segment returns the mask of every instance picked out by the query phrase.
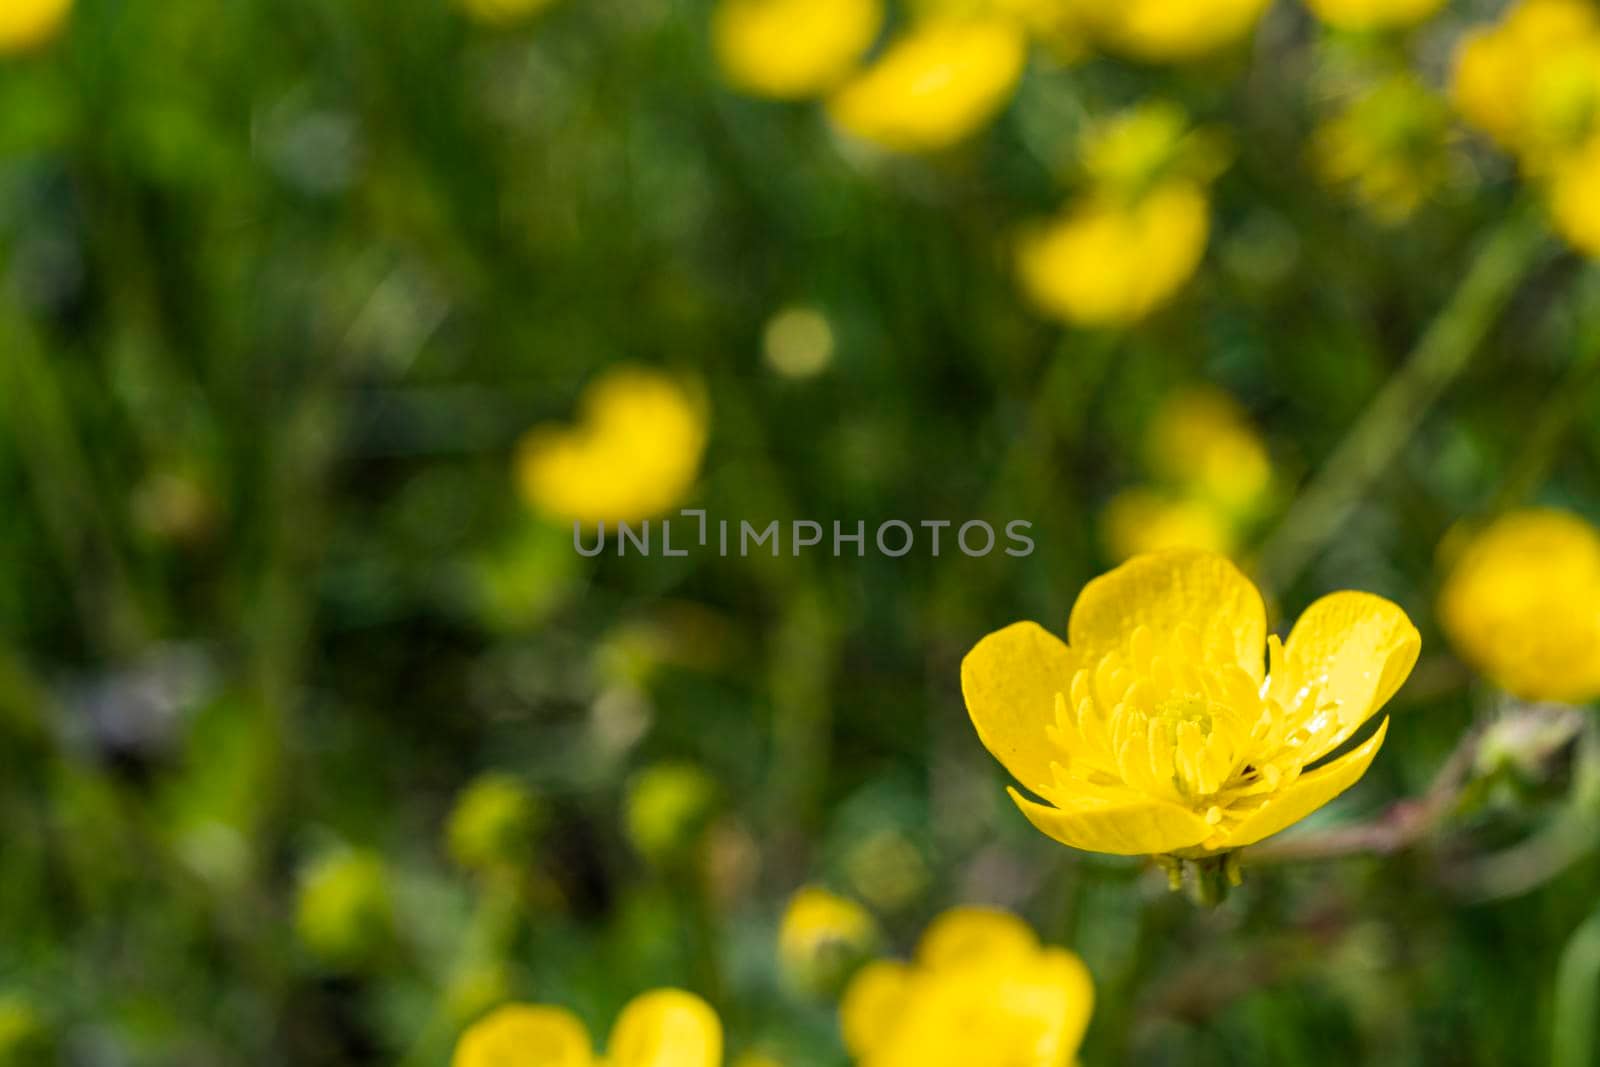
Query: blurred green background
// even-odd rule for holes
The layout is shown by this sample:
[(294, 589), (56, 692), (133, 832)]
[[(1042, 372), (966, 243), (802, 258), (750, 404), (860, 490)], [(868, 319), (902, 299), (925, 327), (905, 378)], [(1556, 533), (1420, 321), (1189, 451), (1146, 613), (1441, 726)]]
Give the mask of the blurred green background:
[[(1508, 165), (1473, 143), (1453, 142), (1451, 175), (1403, 226), (1378, 222), (1319, 177), (1305, 146), (1327, 112), (1328, 80), (1350, 64), (1406, 62), (1437, 83), (1462, 25), (1499, 7), (1461, 3), (1407, 39), (1328, 38), (1300, 9), (1279, 3), (1249, 45), (1183, 68), (1035, 59), (1005, 114), (973, 140), (930, 158), (874, 157), (841, 140), (815, 105), (753, 101), (724, 87), (707, 48), (708, 5), (687, 0), (569, 0), (510, 28), (478, 25), (441, 0), (239, 0), (218, 4), (80, 0), (61, 39), (0, 67), (0, 1063), (97, 1065), (443, 1064), (459, 1025), (506, 997), (571, 1005), (599, 1032), (640, 989), (675, 984), (707, 995), (723, 1014), (732, 1053), (763, 1048), (787, 1065), (843, 1064), (831, 1002), (782, 979), (773, 948), (783, 903), (802, 882), (822, 882), (867, 904), (901, 953), (932, 914), (958, 901), (1004, 904), (1086, 958), (1097, 984), (1083, 1064), (1547, 1063), (1562, 948), (1596, 903), (1600, 863), (1590, 852), (1526, 892), (1482, 902), (1457, 884), (1462, 862), (1548, 824), (1570, 790), (1564, 761), (1481, 791), (1438, 837), (1391, 856), (1256, 870), (1221, 909), (1201, 912), (1141, 863), (1072, 853), (1035, 834), (1012, 807), (961, 706), (957, 663), (975, 639), (1019, 617), (1061, 628), (1080, 585), (1112, 564), (1097, 519), (1109, 499), (1143, 478), (1146, 430), (1166, 397), (1204, 382), (1232, 393), (1264, 438), (1280, 489), (1239, 545), (1283, 623), (1323, 591), (1354, 586), (1395, 598), (1424, 631), (1424, 651), (1373, 771), (1312, 825), (1353, 821), (1422, 791), (1492, 695), (1451, 656), (1432, 619), (1439, 543), (1458, 520), (1535, 499), (1600, 515), (1600, 274), (1541, 229)], [(692, 505), (728, 519), (1032, 521), (1032, 556), (578, 557), (568, 527), (540, 520), (516, 492), (512, 455), (528, 426), (570, 418), (584, 385), (619, 363), (659, 365), (704, 384), (711, 436)], [(1207, 260), (1170, 306), (1120, 333), (1064, 329), (1031, 311), (1012, 278), (1009, 235), (1060, 202), (1059, 172), (1087, 120), (1157, 95), (1226, 134), (1233, 165), (1216, 180)], [(812, 377), (782, 375), (762, 354), (767, 323), (797, 305), (827, 316), (833, 358)], [(487, 829), (446, 830), (462, 789), (493, 771)], [(1420, 371), (1407, 358), (1442, 312), (1452, 334)], [(1355, 427), (1361, 449), (1328, 467)]]

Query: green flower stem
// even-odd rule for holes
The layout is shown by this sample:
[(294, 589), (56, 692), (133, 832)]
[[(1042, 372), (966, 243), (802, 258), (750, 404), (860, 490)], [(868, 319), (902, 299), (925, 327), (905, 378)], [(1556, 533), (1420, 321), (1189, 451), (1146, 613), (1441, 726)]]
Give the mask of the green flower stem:
[(1551, 246), (1537, 211), (1525, 204), (1482, 241), (1453, 297), (1428, 328), (1404, 364), (1361, 415), (1309, 485), (1301, 493), (1263, 547), (1256, 570), (1259, 581), (1268, 590), (1283, 591), (1341, 530), (1374, 481), (1391, 465), (1439, 397), (1463, 371), (1530, 268), (1541, 260)]
[(1553, 1067), (1586, 1067), (1595, 1063), (1600, 1055), (1600, 1044), (1597, 1040), (1596, 1016), (1600, 1011), (1600, 911), (1595, 911), (1571, 936), (1561, 955), (1555, 982), (1554, 1024), (1551, 1062)]

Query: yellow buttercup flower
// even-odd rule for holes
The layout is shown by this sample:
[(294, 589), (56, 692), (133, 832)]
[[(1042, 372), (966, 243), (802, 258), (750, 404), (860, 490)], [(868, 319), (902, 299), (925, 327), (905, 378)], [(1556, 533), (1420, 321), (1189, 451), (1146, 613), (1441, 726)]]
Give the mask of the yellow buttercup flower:
[(501, 27), (508, 26), (527, 20), (551, 5), (555, 0), (458, 0), (464, 11), (475, 20), (488, 25)]
[(713, 1009), (696, 995), (673, 989), (660, 989), (640, 995), (626, 1005), (612, 1029), (605, 1058), (596, 1057), (587, 1028), (573, 1013), (558, 1007), (516, 1004), (501, 1006), (468, 1028), (459, 1039), (451, 1063), (457, 1067), (719, 1067), (722, 1055), (722, 1027)]
[(1570, 154), (1555, 164), (1549, 176), (1549, 197), (1552, 222), (1563, 237), (1579, 250), (1592, 257), (1600, 257), (1600, 136), (1596, 136), (1583, 148)]
[(1117, 494), (1107, 505), (1101, 517), (1102, 538), (1110, 555), (1118, 561), (1153, 552), (1185, 548), (1225, 553), (1233, 549), (1236, 539), (1232, 523), (1205, 501), (1145, 487), (1135, 487)]
[(1073, 848), (1116, 854), (1166, 854), (1193, 859), (1252, 844), (1299, 821), (1362, 777), (1386, 735), (1387, 719), (1365, 743), (1329, 762), (1321, 762), (1381, 708), (1410, 674), (1421, 640), (1403, 611), (1385, 599), (1357, 592), (1336, 592), (1310, 605), (1284, 642), (1268, 637), (1260, 592), (1227, 559), (1210, 553), (1182, 551), (1138, 557), (1087, 584), (1071, 610), (1066, 644), (1033, 622), (1016, 623), (982, 639), (962, 662), (962, 685), (967, 707), (983, 744), (1042, 804), (1010, 789), (1011, 797), (1037, 829)]
[(517, 474), (522, 493), (532, 505), (554, 518), (593, 525), (602, 522), (634, 522), (668, 513), (685, 499), (697, 478), (707, 436), (707, 419), (703, 400), (669, 375), (642, 368), (624, 368), (610, 371), (589, 386), (580, 401), (581, 417), (577, 427), (538, 426), (529, 432), (518, 447)]
[(884, 22), (883, 0), (721, 0), (712, 15), (711, 34), (716, 57), (729, 82), (747, 92), (780, 99), (801, 99), (826, 93), (845, 79), (873, 44)]
[(42, 46), (56, 37), (64, 27), (74, 0), (6, 0), (0, 7), (0, 55), (22, 53)]
[(966, 907), (948, 911), (927, 928), (912, 964), (882, 959), (867, 966), (852, 980), (839, 1009), (846, 1048), (860, 1067), (1062, 1067), (1073, 1062), (1093, 1009), (1093, 983), (1085, 965), (1069, 951), (1040, 945), (1032, 930), (1014, 916), (990, 909)]
[(1352, 31), (1367, 31), (1416, 25), (1438, 12), (1447, 0), (1306, 0), (1306, 4), (1319, 19), (1331, 26)]
[(843, 976), (843, 972), (872, 949), (878, 937), (877, 923), (861, 904), (815, 886), (806, 886), (797, 891), (791, 899), (780, 922), (778, 944), (780, 962), (790, 979), (807, 988), (825, 989)]
[(1463, 657), (1507, 691), (1524, 699), (1579, 703), (1600, 697), (1600, 531), (1578, 516), (1558, 510), (1532, 509), (1506, 514), (1472, 537), (1460, 550), (1439, 595), (1439, 616), (1444, 629)]
[(1453, 99), (1466, 119), (1507, 148), (1521, 155), (1525, 164), (1538, 164), (1542, 155), (1581, 143), (1599, 118), (1594, 107), (1600, 99), (1600, 73), (1595, 56), (1600, 43), (1600, 15), (1588, 0), (1520, 0), (1497, 25), (1476, 30), (1464, 37), (1457, 53), (1451, 88)]
[(1017, 268), (1024, 290), (1040, 309), (1067, 322), (1090, 326), (1121, 326), (1135, 322), (1165, 302), (1193, 275), (1201, 260), (1209, 233), (1209, 204), (1204, 188), (1197, 183), (1175, 177), (1132, 200), (1092, 193), (1072, 206), (1057, 220), (1024, 233), (1017, 246)]
[(1312, 143), (1313, 163), (1330, 184), (1350, 186), (1359, 200), (1381, 221), (1398, 222), (1410, 216), (1441, 184), (1447, 172), (1446, 147), (1450, 124), (1445, 105), (1413, 76), (1403, 75), (1386, 79), (1354, 98), (1341, 113), (1321, 124)]
[(849, 134), (891, 150), (917, 153), (942, 149), (959, 142), (991, 120), (1009, 100), (1022, 74), (1027, 54), (1027, 36), (1013, 19), (991, 18), (936, 18), (915, 26), (891, 45), (876, 62), (842, 87), (828, 102), (832, 119)]
[(1126, 0), (1120, 3), (1108, 3), (1103, 0), (1073, 0), (1083, 22), (1106, 47), (1145, 60), (1162, 62), (1194, 59), (1240, 41), (1250, 33), (1269, 5), (1271, 0)]

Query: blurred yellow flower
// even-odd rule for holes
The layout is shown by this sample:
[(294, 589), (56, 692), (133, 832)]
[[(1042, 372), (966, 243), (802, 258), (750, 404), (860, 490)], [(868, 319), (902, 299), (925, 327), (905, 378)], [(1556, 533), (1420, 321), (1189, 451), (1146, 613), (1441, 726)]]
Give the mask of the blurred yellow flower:
[(1331, 26), (1352, 31), (1367, 31), (1412, 26), (1432, 16), (1444, 6), (1446, 0), (1306, 0), (1306, 4), (1319, 19)]
[(826, 989), (844, 977), (846, 971), (872, 950), (878, 938), (877, 923), (860, 904), (816, 886), (806, 886), (797, 891), (790, 900), (780, 923), (778, 939), (778, 952), (785, 976), (806, 989)]
[(451, 856), (465, 868), (476, 871), (517, 867), (530, 861), (538, 819), (536, 799), (522, 782), (508, 774), (490, 773), (478, 777), (463, 790), (450, 816), (447, 829), (447, 840)]
[(719, 1067), (722, 1054), (722, 1028), (714, 1010), (694, 994), (672, 989), (660, 989), (637, 996), (625, 1006), (612, 1029), (605, 1058), (596, 1057), (588, 1030), (574, 1014), (560, 1007), (516, 1004), (501, 1006), (468, 1028), (458, 1040), (451, 1067), (603, 1067)]
[(394, 919), (386, 865), (378, 854), (364, 850), (337, 850), (318, 859), (302, 874), (297, 901), (296, 931), (302, 943), (325, 964), (339, 968), (360, 968), (373, 960), (390, 942)]
[(1166, 100), (1153, 99), (1092, 124), (1082, 137), (1080, 154), (1084, 173), (1096, 189), (1134, 198), (1165, 179), (1179, 177), (1208, 183), (1227, 167), (1227, 147), (1212, 130), (1195, 128), (1182, 108)]
[(1209, 202), (1202, 185), (1174, 177), (1132, 200), (1095, 193), (1087, 194), (1056, 220), (1023, 232), (1017, 247), (1017, 270), (1025, 292), (1041, 310), (1068, 322), (1088, 326), (1125, 326), (1140, 319), (1165, 302), (1193, 275), (1201, 260), (1209, 233)]
[(1600, 697), (1600, 531), (1578, 516), (1557, 510), (1531, 509), (1506, 514), (1468, 540), (1456, 556), (1439, 596), (1439, 616), (1444, 629), (1461, 655), (1505, 690), (1524, 699), (1579, 703)]
[(73, 5), (73, 0), (5, 0), (0, 5), (0, 55), (22, 53), (42, 46), (56, 37), (62, 30)]
[(1455, 103), (1467, 120), (1522, 157), (1525, 165), (1536, 164), (1552, 150), (1559, 152), (1584, 140), (1596, 121), (1595, 104), (1600, 98), (1600, 67), (1595, 59), (1600, 42), (1600, 15), (1587, 0), (1520, 0), (1500, 23), (1468, 33), (1458, 48), (1451, 88)]
[(1027, 37), (1015, 21), (1005, 18), (935, 18), (914, 26), (891, 44), (876, 62), (843, 86), (828, 102), (832, 119), (849, 134), (893, 151), (922, 152), (951, 147), (991, 120), (1009, 100), (1022, 74), (1027, 54)]
[(651, 861), (664, 862), (673, 859), (700, 837), (715, 811), (719, 792), (716, 782), (703, 770), (689, 763), (664, 762), (645, 768), (629, 783), (624, 812), (626, 833), (636, 850)]
[(869, 964), (851, 981), (839, 1008), (846, 1048), (860, 1067), (1065, 1067), (1073, 1062), (1093, 1009), (1093, 983), (1087, 969), (1075, 955), (1059, 948), (1043, 947), (1026, 924), (1008, 913), (966, 906), (948, 911), (927, 928), (912, 964), (883, 960)]
[[(1037, 803), (1011, 788), (1011, 797), (1035, 827), (1064, 844), (1085, 850), (1118, 854), (1169, 854), (1191, 859), (1252, 844), (1299, 821), (1362, 777), (1386, 735), (1387, 719), (1366, 742), (1328, 763), (1318, 763), (1350, 738), (1398, 689), (1415, 663), (1421, 640), (1397, 605), (1357, 591), (1330, 594), (1307, 608), (1284, 643), (1267, 636), (1264, 604), (1254, 585), (1222, 556), (1183, 550), (1138, 557), (1087, 584), (1071, 610), (1066, 644), (1033, 622), (1019, 622), (983, 638), (962, 661), (962, 686), (970, 716), (984, 745), (1021, 783), (1048, 803)], [(1270, 673), (1263, 670), (1263, 647), (1270, 657)]]
[(1152, 474), (1236, 515), (1245, 515), (1255, 509), (1271, 486), (1272, 468), (1266, 445), (1238, 402), (1223, 390), (1208, 386), (1191, 386), (1171, 393), (1157, 410), (1148, 431), (1147, 458)]
[(709, 427), (703, 399), (666, 374), (643, 368), (625, 367), (609, 371), (588, 386), (580, 401), (580, 422), (573, 428), (543, 425), (531, 429), (518, 447), (517, 476), (523, 496), (540, 511), (555, 518), (593, 525), (602, 522), (631, 522), (662, 515), (682, 503), (698, 476)]
[(1381, 221), (1401, 222), (1441, 185), (1447, 170), (1446, 146), (1449, 135), (1449, 115), (1443, 102), (1410, 74), (1390, 77), (1356, 95), (1340, 113), (1321, 124), (1311, 145), (1314, 166), (1330, 184), (1351, 186), (1357, 198)]
[(1197, 58), (1242, 40), (1251, 32), (1271, 0), (1126, 0), (1120, 3), (1108, 3), (1103, 0), (1071, 0), (1096, 38), (1109, 49), (1154, 62), (1182, 61)]
[(875, 41), (884, 21), (883, 0), (720, 0), (712, 15), (711, 32), (714, 53), (726, 77), (735, 87), (754, 94), (781, 99), (802, 99), (827, 93), (849, 75)]
[(551, 5), (555, 0), (459, 0), (462, 9), (475, 20), (487, 25), (500, 27), (512, 25), (530, 18)]
[(1557, 230), (1574, 246), (1589, 256), (1600, 257), (1600, 136), (1596, 136), (1584, 147), (1556, 163), (1549, 177), (1549, 192), (1551, 216)]
[(1236, 540), (1233, 527), (1227, 519), (1206, 502), (1146, 487), (1123, 490), (1108, 503), (1101, 517), (1102, 538), (1110, 555), (1120, 561), (1151, 552), (1188, 548), (1227, 554), (1233, 550)]

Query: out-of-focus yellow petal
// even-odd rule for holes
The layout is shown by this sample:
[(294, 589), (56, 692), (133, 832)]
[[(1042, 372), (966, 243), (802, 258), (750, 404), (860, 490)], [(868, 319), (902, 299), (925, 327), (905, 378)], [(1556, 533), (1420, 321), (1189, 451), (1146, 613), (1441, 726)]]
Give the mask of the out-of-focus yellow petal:
[(1028, 800), (1014, 789), (1008, 789), (1012, 799), (1037, 829), (1063, 844), (1083, 850), (1122, 855), (1164, 854), (1198, 846), (1210, 836), (1211, 828), (1201, 817), (1193, 812), (1169, 803), (1130, 796), (1126, 803), (1086, 802), (1075, 805), (1069, 810), (1047, 806)]
[(1320, 20), (1332, 26), (1353, 31), (1367, 31), (1415, 25), (1436, 13), (1446, 0), (1306, 0), (1307, 5)]
[(1061, 949), (1034, 949), (1016, 957), (941, 968), (918, 967), (909, 983), (910, 991), (888, 1031), (861, 1062), (867, 1067), (1063, 1067), (1072, 1062), (1093, 1006), (1092, 983), (1080, 960)]
[(903, 1010), (912, 972), (907, 965), (892, 960), (878, 960), (863, 966), (851, 980), (840, 1002), (840, 1023), (845, 1044), (853, 1059), (864, 1060), (880, 1044), (891, 1030)]
[(1459, 553), (1440, 592), (1438, 612), (1443, 628), (1460, 654), (1500, 686), (1523, 699), (1579, 703), (1600, 697), (1600, 531), (1576, 514), (1550, 509), (1527, 509), (1506, 514), (1471, 537)]
[(836, 124), (852, 135), (895, 151), (918, 152), (938, 150), (961, 141), (993, 118), (1010, 99), (1026, 62), (1027, 42), (1023, 30), (1011, 19), (947, 19), (929, 20), (892, 44), (875, 63), (841, 88), (830, 100), (829, 111)]
[(950, 909), (933, 921), (925, 931), (917, 949), (916, 959), (919, 965), (934, 969), (1006, 962), (1024, 958), (1038, 951), (1039, 942), (1031, 928), (1018, 917), (1002, 910), (971, 906)]
[(1549, 183), (1550, 210), (1556, 228), (1566, 240), (1588, 256), (1600, 258), (1600, 136), (1595, 136), (1584, 148), (1561, 159), (1553, 166)]
[(826, 93), (844, 80), (874, 42), (884, 20), (882, 0), (721, 0), (712, 16), (711, 34), (716, 56), (730, 83), (745, 91), (780, 99), (800, 99)]
[(589, 1067), (594, 1063), (590, 1036), (581, 1021), (572, 1012), (557, 1007), (530, 1005), (507, 1005), (496, 1009), (468, 1028), (461, 1036), (452, 1059), (452, 1067)]
[(1067, 645), (1034, 622), (1018, 622), (986, 636), (963, 659), (961, 671), (962, 689), (969, 714), (983, 743), (1019, 782), (1037, 792), (1052, 779), (1049, 765), (1052, 758), (1045, 731), (1054, 718), (1056, 694), (1067, 691), (1079, 661)]
[(1366, 772), (1386, 736), (1389, 720), (1385, 719), (1371, 738), (1357, 748), (1322, 767), (1303, 774), (1294, 782), (1276, 793), (1256, 811), (1228, 833), (1222, 848), (1239, 848), (1255, 843), (1286, 828), (1326, 804), (1358, 781)]
[(1016, 1062), (1046, 1067), (1060, 1067), (1071, 1063), (1087, 1029), (1094, 1007), (1093, 979), (1082, 960), (1073, 953), (1052, 947), (1044, 949), (1028, 966), (1018, 969), (1015, 989), (1005, 1003), (1010, 1020), (1006, 1028), (1022, 1038), (1024, 1051)]
[(609, 1038), (607, 1067), (719, 1067), (722, 1056), (722, 1026), (714, 1010), (702, 998), (680, 990), (662, 989), (643, 994), (630, 1001), (616, 1021)]
[(64, 26), (73, 5), (72, 0), (5, 0), (0, 5), (0, 55), (20, 53), (42, 46), (57, 36)]
[(1022, 288), (1041, 311), (1073, 324), (1116, 328), (1137, 322), (1165, 303), (1191, 278), (1201, 261), (1209, 236), (1209, 201), (1201, 185), (1185, 179), (1171, 179), (1128, 202), (1119, 196), (1090, 195), (1073, 204), (1058, 218), (1024, 231), (1016, 244), (1016, 268)]
[(533, 428), (520, 444), (516, 472), (523, 495), (537, 509), (557, 519), (588, 524), (640, 521), (670, 512), (689, 493), (698, 474), (707, 436), (707, 415), (703, 398), (669, 375), (641, 367), (615, 368), (594, 381), (583, 394), (579, 424), (571, 427), (544, 425)]
[[(1309, 762), (1334, 749), (1386, 703), (1408, 676), (1420, 652), (1420, 635), (1405, 613), (1394, 603), (1372, 594), (1345, 591), (1326, 595), (1308, 607), (1294, 626), (1284, 647), (1283, 664), (1275, 668), (1269, 691), (1287, 711), (1300, 716), (1301, 726), (1311, 734)], [(1314, 694), (1305, 707), (1295, 708), (1294, 700), (1302, 691)]]
[(1158, 62), (1183, 61), (1200, 57), (1241, 40), (1252, 30), (1271, 0), (1121, 0), (1115, 4), (1101, 0), (1071, 0), (1101, 42), (1111, 49), (1142, 59)]
[(1258, 681), (1263, 677), (1267, 614), (1261, 596), (1251, 581), (1223, 556), (1183, 550), (1140, 556), (1089, 582), (1077, 598), (1068, 623), (1069, 643), (1075, 652), (1088, 656), (1127, 646), (1136, 628), (1146, 627), (1159, 645), (1170, 641), (1179, 630), (1191, 628), (1201, 637), (1201, 654), (1212, 662), (1237, 664)]
[(1108, 502), (1101, 515), (1102, 540), (1113, 557), (1120, 562), (1142, 554), (1188, 548), (1222, 553), (1229, 551), (1235, 544), (1234, 531), (1225, 517), (1207, 501), (1184, 497), (1148, 488), (1136, 487), (1122, 491)]

